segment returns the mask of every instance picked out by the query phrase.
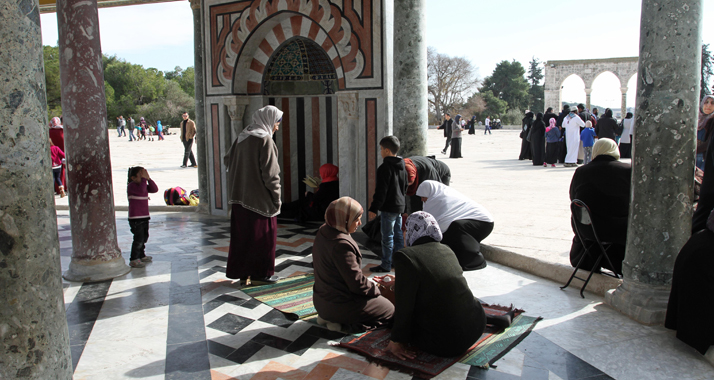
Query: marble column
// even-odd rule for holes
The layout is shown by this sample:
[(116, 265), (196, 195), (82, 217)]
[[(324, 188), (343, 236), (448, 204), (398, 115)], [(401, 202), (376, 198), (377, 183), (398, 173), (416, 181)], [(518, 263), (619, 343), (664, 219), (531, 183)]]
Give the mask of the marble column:
[(57, 12), (59, 35), (62, 104), (67, 162), (67, 184), (72, 234), (73, 253), (69, 268), (64, 275), (66, 280), (86, 282), (104, 280), (124, 275), (130, 271), (118, 248), (112, 182), (112, 172), (107, 127), (107, 117), (97, 5), (97, 0), (58, 0)]
[(211, 193), (209, 189), (208, 169), (209, 155), (207, 148), (206, 133), (205, 103), (203, 53), (203, 36), (201, 4), (201, 0), (190, 0), (190, 5), (193, 13), (194, 29), (194, 61), (195, 113), (196, 133), (195, 142), (197, 146), (197, 158), (200, 202), (199, 203), (199, 212), (209, 213), (211, 200)]
[(428, 109), (426, 22), (426, 0), (394, 0), (394, 9), (399, 11), (394, 12), (394, 74), (393, 121), (394, 129), (393, 134), (400, 139), (401, 145), (400, 155), (404, 157), (415, 155), (426, 155), (427, 151)]
[(61, 269), (51, 170), (49, 166), (50, 150), (48, 139), (46, 94), (39, 10), (37, 2), (7, 1), (0, 4), (0, 39), (2, 46), (0, 65), (0, 196), (0, 314), (0, 379), (72, 379), (72, 366), (61, 279)]
[(358, 160), (358, 149), (360, 149), (359, 139), (357, 137), (357, 131), (359, 127), (359, 93), (350, 91), (337, 91), (338, 129), (338, 148), (337, 150), (339, 155), (340, 191), (340, 196), (349, 196), (359, 201), (359, 175), (360, 165), (363, 169), (366, 164), (362, 163)]
[(591, 104), (591, 98), (592, 88), (585, 88), (586, 100), (585, 105), (588, 110), (590, 110)]
[(641, 14), (635, 136), (633, 150), (632, 196), (630, 209), (626, 254), (623, 264), (624, 284), (605, 296), (606, 303), (643, 324), (661, 324), (665, 317), (675, 258), (691, 234), (691, 227), (695, 140), (698, 109), (702, 6), (702, 0), (693, 0), (684, 5), (679, 0), (643, 0)]
[(624, 120), (624, 118), (627, 112), (627, 103), (626, 98), (628, 90), (628, 87), (621, 87), (621, 115)]

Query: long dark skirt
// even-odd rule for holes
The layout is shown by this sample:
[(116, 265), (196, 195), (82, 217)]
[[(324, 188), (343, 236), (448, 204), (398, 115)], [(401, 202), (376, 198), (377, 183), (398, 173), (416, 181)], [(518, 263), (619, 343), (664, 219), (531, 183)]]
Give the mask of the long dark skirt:
[(554, 164), (557, 162), (558, 158), (559, 146), (559, 142), (555, 142), (553, 143), (547, 143), (546, 148), (545, 159), (545, 163), (549, 164)]
[(542, 134), (533, 134), (531, 137), (532, 153), (533, 161), (533, 165), (542, 166), (544, 162), (545, 158), (545, 136)]
[(677, 330), (677, 338), (694, 348), (702, 354), (706, 353), (710, 346), (714, 345), (714, 326), (711, 322), (714, 311), (714, 276), (711, 271), (714, 266), (714, 232), (707, 230), (703, 230), (691, 236), (691, 237), (678, 254), (674, 266), (671, 290), (665, 322), (667, 328)]
[(526, 159), (530, 160), (532, 157), (531, 149), (531, 145), (529, 141), (526, 140), (526, 138), (522, 138), (522, 142), (520, 154), (519, 156), (519, 160), (526, 160)]
[(558, 147), (558, 162), (561, 163), (565, 163), (565, 158), (567, 154), (567, 147), (565, 139), (562, 141), (558, 141), (560, 142), (556, 143)]
[(259, 279), (274, 275), (276, 242), (277, 238), (277, 218), (263, 216), (249, 210), (238, 204), (232, 204), (231, 235), (226, 271), (226, 277), (233, 279), (245, 279), (249, 276), (253, 279)]
[(620, 143), (619, 147), (621, 158), (631, 158), (631, 152), (632, 144), (630, 143)]
[(450, 158), (462, 158), (461, 147), (462, 142), (462, 138), (453, 138), (451, 141), (451, 147)]
[(485, 260), (480, 251), (480, 242), (488, 236), (493, 231), (494, 223), (474, 220), (456, 220), (450, 224), (447, 230), (443, 233), (443, 237), (441, 243), (449, 246), (456, 255), (460, 265), (464, 271), (480, 269), (485, 266)]

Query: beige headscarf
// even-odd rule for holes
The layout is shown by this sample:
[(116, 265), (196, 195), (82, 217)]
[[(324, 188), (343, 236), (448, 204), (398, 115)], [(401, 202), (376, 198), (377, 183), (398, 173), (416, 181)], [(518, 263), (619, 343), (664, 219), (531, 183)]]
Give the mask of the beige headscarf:
[(607, 155), (612, 157), (619, 161), (620, 157), (620, 153), (617, 145), (615, 141), (611, 139), (607, 138), (601, 138), (593, 145), (592, 152), (592, 157), (593, 159), (600, 155)]
[(331, 202), (326, 211), (325, 216), (326, 224), (344, 233), (349, 234), (349, 225), (355, 221), (359, 217), (363, 214), (363, 209), (359, 202), (349, 197), (345, 196)]
[(238, 136), (237, 143), (240, 143), (250, 136), (261, 138), (268, 136), (272, 137), (274, 124), (282, 119), (283, 112), (274, 106), (268, 105), (256, 111), (252, 117), (252, 124), (248, 125)]

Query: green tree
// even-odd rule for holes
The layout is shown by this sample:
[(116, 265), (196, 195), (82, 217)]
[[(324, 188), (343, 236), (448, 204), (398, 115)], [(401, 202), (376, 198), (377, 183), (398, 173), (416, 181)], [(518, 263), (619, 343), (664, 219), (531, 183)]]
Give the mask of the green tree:
[(43, 46), (44, 66), (45, 73), (48, 119), (57, 116), (61, 116), (62, 112), (61, 101), (61, 87), (59, 63), (59, 47)]
[[(128, 63), (122, 60), (117, 60), (108, 64), (104, 73), (104, 79), (114, 90), (114, 100), (117, 108), (123, 110), (122, 114), (133, 114), (138, 106), (150, 103), (163, 95), (166, 82), (162, 72), (154, 68), (144, 69), (141, 65)], [(120, 115), (111, 113), (109, 116), (110, 120)]]
[[(702, 44), (701, 64), (700, 91), (700, 101), (707, 95), (711, 94), (709, 87), (709, 82), (711, 78), (714, 73), (714, 58), (709, 50), (709, 44)], [(714, 90), (714, 87), (711, 88)]]
[[(491, 116), (491, 118), (499, 118), (504, 115), (508, 107), (508, 103), (504, 100), (498, 98), (494, 96), (492, 92), (488, 91), (479, 94), (485, 104), (485, 109), (480, 113), (485, 116)], [(486, 119), (483, 117), (479, 119)]]
[(181, 120), (181, 114), (185, 111), (191, 115), (195, 115), (195, 102), (193, 97), (185, 93), (178, 83), (169, 79), (166, 83), (164, 94), (155, 101), (139, 106), (133, 116), (137, 120), (143, 116), (152, 126), (157, 120), (161, 120), (163, 125), (170, 125), (174, 127), (178, 127)]
[(537, 59), (534, 56), (529, 63), (529, 67), (527, 79), (530, 84), (530, 87), (528, 91), (529, 99), (529, 108), (535, 113), (544, 111), (544, 87), (540, 83), (543, 78), (543, 70), (541, 66), (541, 62)]
[(508, 109), (513, 109), (522, 110), (528, 107), (528, 83), (524, 77), (525, 70), (521, 64), (514, 60), (510, 62), (504, 60), (499, 63), (494, 70), (491, 76), (486, 77), (480, 90), (482, 94), (488, 92), (492, 93), (494, 97), (506, 101)]
[(195, 72), (193, 67), (188, 67), (187, 69), (183, 70), (180, 66), (176, 66), (174, 70), (165, 73), (164, 75), (165, 79), (174, 81), (178, 83), (183, 91), (187, 93), (190, 97), (195, 97), (195, 84), (194, 80), (195, 76)]

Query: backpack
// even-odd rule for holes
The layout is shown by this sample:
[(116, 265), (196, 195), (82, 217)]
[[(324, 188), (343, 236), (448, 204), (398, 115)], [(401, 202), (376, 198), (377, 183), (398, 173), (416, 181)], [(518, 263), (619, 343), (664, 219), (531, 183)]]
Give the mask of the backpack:
[(164, 198), (166, 205), (188, 205), (190, 202), (188, 193), (184, 189), (180, 187), (173, 187), (165, 190), (164, 194)]

